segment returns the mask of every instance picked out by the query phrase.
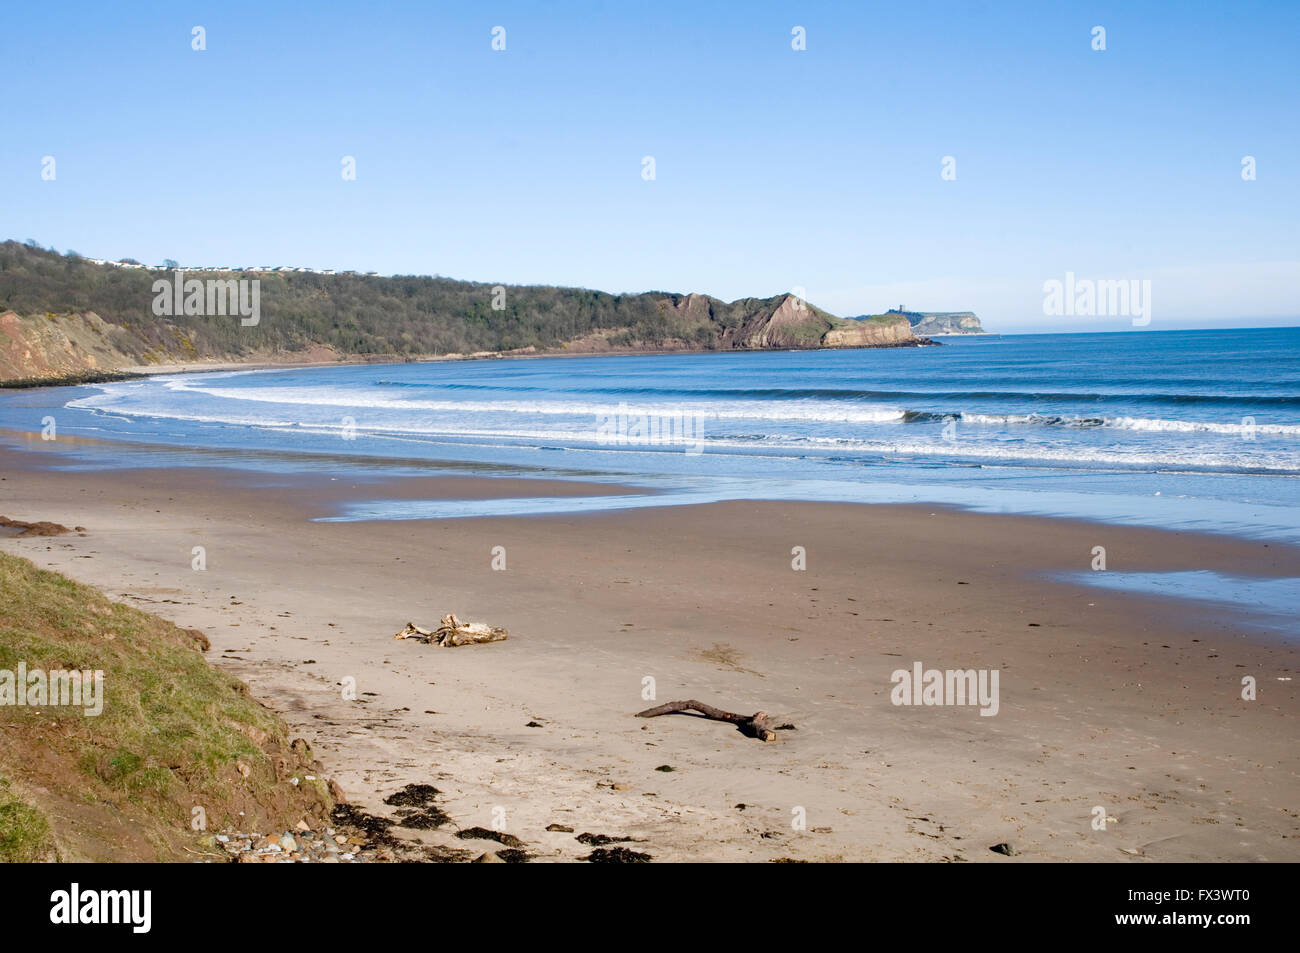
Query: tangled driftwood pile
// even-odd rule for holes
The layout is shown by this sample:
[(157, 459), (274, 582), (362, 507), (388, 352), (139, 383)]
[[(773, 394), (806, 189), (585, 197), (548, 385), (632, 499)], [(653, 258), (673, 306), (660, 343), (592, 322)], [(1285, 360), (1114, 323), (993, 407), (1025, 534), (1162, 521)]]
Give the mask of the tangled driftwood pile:
[(394, 636), (395, 640), (412, 638), (427, 644), (434, 644), (444, 647), (453, 647), (465, 645), (501, 641), (507, 639), (508, 635), (504, 628), (492, 626), (483, 623), (463, 622), (450, 613), (443, 617), (438, 628), (434, 630), (425, 629), (409, 622), (401, 632)]

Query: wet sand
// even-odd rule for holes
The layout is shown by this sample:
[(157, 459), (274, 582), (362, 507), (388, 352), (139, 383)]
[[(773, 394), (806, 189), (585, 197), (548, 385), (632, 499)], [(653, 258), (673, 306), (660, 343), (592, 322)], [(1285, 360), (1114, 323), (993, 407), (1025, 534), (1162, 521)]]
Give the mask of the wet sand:
[[(1300, 784), (1296, 684), (1297, 642), (1250, 627), (1229, 612), (1047, 580), (1046, 573), (1089, 571), (1094, 546), (1106, 547), (1109, 571), (1205, 570), (1273, 578), (1300, 576), (1300, 551), (1276, 543), (915, 506), (742, 502), (552, 517), (316, 523), (347, 499), (619, 493), (607, 485), (477, 478), (404, 479), (362, 486), (321, 476), (285, 479), (221, 470), (42, 471), (46, 453), (0, 450), (0, 515), (86, 527), (86, 536), (0, 539), (0, 546), (210, 636), (209, 659), (249, 682), (258, 698), (283, 713), (357, 805), (390, 816), (382, 799), (410, 782), (435, 784), (451, 825), (402, 835), (463, 847), (455, 828), (505, 826), (539, 861), (587, 855), (575, 833), (631, 836), (655, 860), (960, 860), (1002, 863), (1031, 861), (1300, 860)], [(890, 674), (918, 662), (926, 668), (999, 670), (999, 710), (989, 718), (973, 706), (894, 706)], [(732, 726), (683, 715), (637, 720), (637, 710), (688, 697), (796, 726), (768, 745), (745, 737)], [(408, 620), (430, 628), (446, 613), (509, 628), (509, 641), (447, 650), (391, 638)], [(1258, 700), (1241, 699), (1245, 675), (1257, 679)], [(806, 549), (806, 571), (792, 569), (794, 546)], [(205, 548), (206, 571), (192, 569), (194, 546)], [(505, 570), (493, 569), (494, 547), (504, 547)], [(355, 679), (356, 700), (342, 697), (348, 678)], [(1014, 858), (988, 850), (1007, 841)]]

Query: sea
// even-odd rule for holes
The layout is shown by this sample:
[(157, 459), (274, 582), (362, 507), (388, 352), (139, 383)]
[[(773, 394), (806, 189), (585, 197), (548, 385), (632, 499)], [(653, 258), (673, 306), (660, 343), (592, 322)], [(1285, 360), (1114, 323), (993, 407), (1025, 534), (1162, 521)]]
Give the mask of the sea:
[(185, 373), (85, 386), (0, 392), (0, 429), (36, 434), (53, 427), (60, 467), (226, 466), (275, 474), (319, 472), (350, 476), (469, 475), (578, 479), (619, 485), (626, 491), (574, 497), (508, 495), (476, 500), (354, 500), (327, 519), (393, 519), (552, 514), (747, 499), (940, 504), (990, 512), (1072, 517), (1300, 543), (1300, 328), (948, 337), (937, 347), (846, 350), (554, 357)]

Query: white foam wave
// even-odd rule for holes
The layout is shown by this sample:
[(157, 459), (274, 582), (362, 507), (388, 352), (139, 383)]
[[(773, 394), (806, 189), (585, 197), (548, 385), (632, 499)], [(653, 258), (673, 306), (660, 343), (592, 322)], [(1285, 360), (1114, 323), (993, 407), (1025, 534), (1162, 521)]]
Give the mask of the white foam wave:
[(1034, 425), (1085, 428), (1101, 427), (1148, 432), (1193, 433), (1210, 433), (1234, 436), (1260, 435), (1279, 436), (1300, 436), (1300, 425), (1254, 423), (1249, 421), (1228, 423), (1209, 421), (1175, 420), (1124, 416), (1110, 418), (1106, 417), (1058, 416), (1039, 414), (1005, 414), (961, 413), (962, 422), (975, 425), (998, 426)]
[[(313, 407), (466, 413), (536, 414), (596, 417), (625, 413), (666, 417), (700, 417), (709, 419), (764, 420), (795, 420), (825, 423), (881, 423), (901, 421), (905, 415), (901, 409), (890, 407), (835, 408), (815, 401), (761, 402), (710, 405), (689, 403), (672, 404), (596, 403), (577, 401), (533, 401), (406, 400), (345, 388), (228, 388), (199, 386), (182, 378), (161, 379), (169, 390), (229, 400), (282, 405), (286, 407)], [(114, 406), (114, 392), (106, 389), (105, 393), (73, 401), (70, 405), (85, 408), (130, 410)], [(152, 407), (147, 413), (156, 416), (166, 416), (168, 411)]]

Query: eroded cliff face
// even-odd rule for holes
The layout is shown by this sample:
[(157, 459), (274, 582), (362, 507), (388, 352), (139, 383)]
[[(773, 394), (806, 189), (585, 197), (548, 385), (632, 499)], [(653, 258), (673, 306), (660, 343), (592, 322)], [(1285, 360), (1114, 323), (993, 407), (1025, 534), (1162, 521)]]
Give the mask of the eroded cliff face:
[(916, 320), (916, 315), (909, 315), (915, 333), (924, 335), (929, 334), (937, 335), (950, 334), (985, 333), (979, 318), (972, 312), (948, 312), (944, 313), (920, 313), (920, 320)]
[(10, 311), (0, 314), (0, 379), (50, 378), (100, 371), (110, 371), (138, 363), (138, 347), (128, 331), (105, 322), (93, 313), (60, 315), (42, 315), (22, 317)]
[(761, 302), (740, 326), (730, 342), (723, 335), (723, 344), (746, 349), (772, 349), (819, 346), (826, 332), (832, 325), (834, 319), (791, 294), (779, 298)]
[[(744, 299), (727, 305), (719, 302), (706, 313), (718, 328), (715, 347), (722, 349), (782, 349), (801, 348), (902, 346), (925, 343), (912, 334), (909, 322), (904, 318), (856, 322), (835, 317), (793, 295), (769, 299)], [(706, 315), (702, 303), (688, 300), (682, 304), (701, 316)]]
[(906, 318), (900, 316), (895, 320), (887, 322), (878, 320), (868, 321), (845, 321), (844, 325), (833, 328), (827, 332), (822, 341), (824, 347), (855, 347), (894, 346), (927, 343), (913, 333), (912, 326)]
[(981, 334), (986, 333), (981, 324), (979, 317), (973, 312), (914, 312), (891, 309), (882, 315), (862, 315), (850, 317), (851, 321), (877, 321), (888, 318), (905, 318), (911, 326), (914, 334), (919, 336), (938, 335)]

